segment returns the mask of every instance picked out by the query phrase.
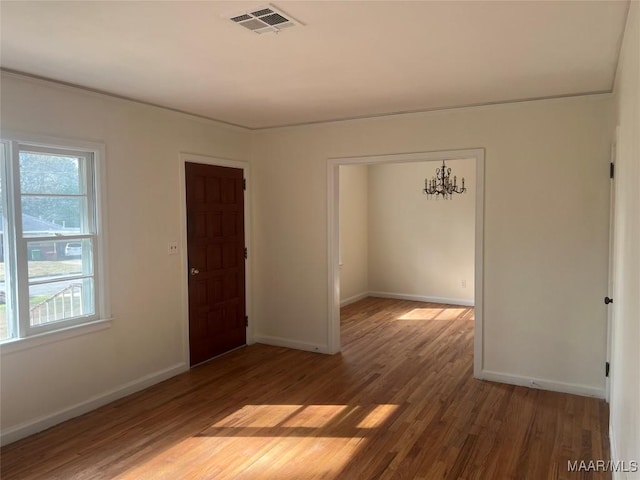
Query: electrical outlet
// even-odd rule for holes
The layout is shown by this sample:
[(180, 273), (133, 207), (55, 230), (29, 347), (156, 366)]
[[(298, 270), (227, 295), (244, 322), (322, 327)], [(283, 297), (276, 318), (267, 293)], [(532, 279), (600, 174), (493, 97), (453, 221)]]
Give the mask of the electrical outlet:
[(467, 280), (463, 279), (461, 281), (461, 286), (462, 288), (466, 288), (467, 284), (466, 286), (466, 281)]
[(174, 241), (168, 243), (168, 254), (170, 255), (179, 253), (178, 252), (178, 242)]

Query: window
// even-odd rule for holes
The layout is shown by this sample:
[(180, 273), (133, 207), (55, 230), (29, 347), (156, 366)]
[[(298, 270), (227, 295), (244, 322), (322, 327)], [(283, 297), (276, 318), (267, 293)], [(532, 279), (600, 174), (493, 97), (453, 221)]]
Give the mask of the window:
[(71, 145), (46, 145), (10, 140), (2, 140), (0, 151), (0, 211), (2, 218), (0, 226), (0, 342), (28, 337), (93, 322), (104, 316), (102, 292), (101, 263), (102, 231), (99, 224), (98, 184), (96, 167), (99, 150), (78, 148)]

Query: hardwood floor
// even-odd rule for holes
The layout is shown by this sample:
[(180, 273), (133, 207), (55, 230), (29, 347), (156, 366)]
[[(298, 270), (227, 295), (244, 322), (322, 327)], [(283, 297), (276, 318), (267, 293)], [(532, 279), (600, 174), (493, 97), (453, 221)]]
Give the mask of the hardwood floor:
[(238, 350), (165, 382), (1, 449), (2, 479), (92, 479), (281, 479), (285, 480), (328, 479), (609, 479), (611, 474), (599, 472), (568, 472), (568, 461), (609, 459), (607, 431), (608, 406), (601, 400), (475, 380), (472, 375), (473, 335), (473, 309), (395, 300), (368, 298), (342, 309), (342, 355), (329, 356), (260, 345)]

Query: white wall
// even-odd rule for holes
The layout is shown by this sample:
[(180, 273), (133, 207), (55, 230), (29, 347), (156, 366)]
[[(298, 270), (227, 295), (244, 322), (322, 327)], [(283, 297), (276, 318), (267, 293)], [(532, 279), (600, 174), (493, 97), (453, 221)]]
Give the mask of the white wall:
[[(452, 200), (429, 199), (422, 192), (425, 178), (431, 179), (442, 162), (425, 162), (398, 164), (378, 164), (369, 167), (369, 288), (375, 294), (388, 294), (422, 298), (426, 301), (472, 305), (474, 300), (475, 197), (475, 159), (447, 161), (447, 165), (458, 178), (458, 185), (464, 177), (467, 193), (457, 194)], [(466, 287), (462, 287), (462, 280), (466, 280)]]
[(611, 135), (611, 96), (594, 96), (364, 119), (253, 132), (252, 137), (252, 170), (254, 177), (254, 283), (254, 309), (259, 315), (256, 327), (263, 340), (321, 351), (328, 346), (327, 158), (485, 147), (486, 151), (485, 191), (484, 306), (484, 369), (510, 381), (525, 383), (533, 377), (542, 386), (603, 396), (606, 316), (602, 298), (607, 288), (609, 192), (608, 166)]
[[(639, 72), (640, 52), (640, 3), (632, 2), (629, 13), (617, 75), (615, 88), (619, 134), (615, 181), (616, 194), (615, 215), (614, 267), (613, 314), (614, 318), (612, 337), (610, 426), (613, 459), (640, 462), (640, 244), (640, 76)], [(640, 472), (627, 474), (626, 479), (640, 478)], [(617, 478), (625, 478), (621, 473)]]
[[(607, 281), (608, 168), (611, 100), (607, 95), (395, 116), (250, 132), (131, 102), (2, 74), (2, 128), (105, 143), (107, 153), (110, 290), (114, 321), (110, 329), (24, 351), (1, 355), (2, 434), (27, 431), (34, 421), (57, 418), (127, 386), (138, 386), (141, 379), (156, 380), (185, 368), (184, 335), (187, 321), (182, 302), (183, 273), (179, 256), (167, 256), (167, 241), (181, 238), (178, 151), (242, 160), (251, 157), (253, 185), (252, 293), (256, 334), (262, 341), (319, 350), (328, 344), (327, 255), (327, 158), (334, 157), (485, 147), (486, 151), (484, 283), (485, 350), (484, 369), (516, 382), (528, 378), (544, 379), (553, 387), (601, 395), (603, 387), (605, 309), (602, 300)], [(636, 433), (622, 432), (620, 449), (632, 453), (637, 446)], [(620, 402), (627, 406), (634, 398), (629, 387)], [(631, 366), (624, 381), (638, 373)]]
[(4, 435), (15, 438), (55, 419), (60, 420), (87, 406), (96, 406), (107, 394), (117, 395), (125, 385), (131, 390), (137, 387), (142, 379), (152, 382), (187, 368), (184, 343), (187, 320), (182, 301), (184, 278), (180, 255), (167, 255), (167, 242), (181, 239), (183, 226), (180, 220), (179, 152), (183, 151), (240, 160), (248, 158), (248, 131), (181, 114), (39, 81), (2, 74), (1, 128), (44, 135), (100, 142), (106, 144), (107, 204), (109, 239), (107, 246), (109, 259), (111, 308), (114, 319), (111, 328), (83, 336), (13, 353), (2, 352), (1, 379), (2, 403), (1, 427)]
[(339, 221), (340, 237), (340, 298), (343, 305), (366, 296), (369, 290), (368, 233), (368, 168), (365, 164), (340, 167), (339, 191), (340, 201)]

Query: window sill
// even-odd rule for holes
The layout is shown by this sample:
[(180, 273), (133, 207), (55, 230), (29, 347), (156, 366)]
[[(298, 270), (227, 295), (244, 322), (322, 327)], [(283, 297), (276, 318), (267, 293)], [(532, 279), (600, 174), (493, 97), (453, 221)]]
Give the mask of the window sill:
[(113, 318), (107, 318), (80, 325), (73, 326), (63, 329), (18, 339), (12, 339), (0, 344), (0, 355), (5, 355), (64, 340), (75, 337), (89, 334), (110, 328)]

